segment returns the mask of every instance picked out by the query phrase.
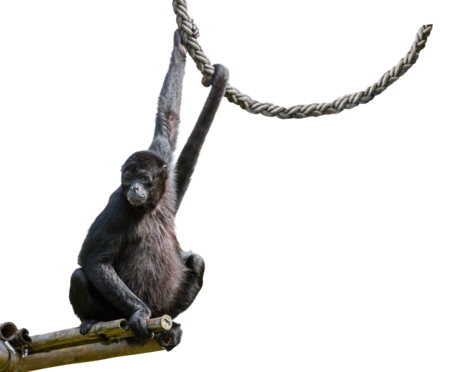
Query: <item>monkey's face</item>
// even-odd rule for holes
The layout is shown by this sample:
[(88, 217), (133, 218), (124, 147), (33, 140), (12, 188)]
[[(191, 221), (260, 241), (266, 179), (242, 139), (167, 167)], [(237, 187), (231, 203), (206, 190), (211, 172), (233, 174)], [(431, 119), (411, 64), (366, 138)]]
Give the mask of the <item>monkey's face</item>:
[(155, 207), (161, 198), (165, 190), (165, 185), (167, 177), (167, 168), (162, 160), (154, 156), (150, 152), (147, 151), (133, 154), (127, 161), (123, 167), (122, 174), (122, 193), (133, 206), (138, 207), (142, 206), (151, 207)]
[(144, 171), (138, 172), (126, 171), (122, 176), (122, 187), (128, 189), (127, 198), (130, 203), (135, 206), (139, 206), (146, 203), (148, 198), (151, 193), (151, 185), (152, 181), (153, 181), (148, 173)]

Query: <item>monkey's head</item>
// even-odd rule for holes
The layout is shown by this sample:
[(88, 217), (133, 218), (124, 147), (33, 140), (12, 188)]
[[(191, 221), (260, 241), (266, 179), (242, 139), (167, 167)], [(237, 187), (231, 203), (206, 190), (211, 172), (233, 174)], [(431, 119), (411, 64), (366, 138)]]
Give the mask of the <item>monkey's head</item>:
[(168, 172), (166, 163), (154, 153), (150, 151), (139, 151), (130, 156), (122, 167), (122, 194), (134, 207), (140, 207), (155, 208), (164, 193)]

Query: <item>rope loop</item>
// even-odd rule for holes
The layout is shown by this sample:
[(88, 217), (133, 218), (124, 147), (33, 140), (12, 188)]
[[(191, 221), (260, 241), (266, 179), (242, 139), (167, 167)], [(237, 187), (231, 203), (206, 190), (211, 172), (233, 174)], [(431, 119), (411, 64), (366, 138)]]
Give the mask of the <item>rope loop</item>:
[[(276, 117), (282, 119), (301, 119), (311, 117), (319, 117), (325, 115), (338, 114), (346, 109), (350, 109), (369, 102), (384, 91), (408, 71), (418, 60), (420, 51), (424, 49), (433, 25), (424, 25), (419, 29), (409, 52), (393, 67), (381, 76), (379, 80), (364, 91), (342, 96), (330, 103), (298, 105), (287, 108), (270, 103), (262, 103), (241, 92), (235, 87), (228, 85), (225, 92), (225, 96), (229, 102), (234, 103), (251, 114), (261, 114), (268, 117)], [(202, 84), (210, 87), (214, 73), (214, 67), (204, 52), (197, 39), (199, 34), (188, 12), (186, 0), (173, 0), (173, 8), (183, 44), (203, 75)]]

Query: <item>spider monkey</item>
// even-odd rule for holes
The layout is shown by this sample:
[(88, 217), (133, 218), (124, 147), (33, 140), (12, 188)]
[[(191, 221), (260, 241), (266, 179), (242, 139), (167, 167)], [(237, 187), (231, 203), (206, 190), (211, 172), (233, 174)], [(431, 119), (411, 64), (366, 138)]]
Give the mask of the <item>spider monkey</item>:
[(171, 330), (154, 334), (146, 328), (146, 321), (150, 316), (157, 317), (167, 314), (175, 318), (192, 304), (202, 287), (205, 264), (200, 255), (182, 250), (175, 234), (174, 219), (191, 179), (201, 149), (219, 106), (228, 82), (228, 71), (223, 65), (215, 65), (215, 73), (212, 79), (212, 88), (196, 124), (176, 163), (173, 160), (180, 120), (180, 110), (183, 80), (186, 58), (186, 49), (181, 45), (180, 34), (176, 30), (170, 64), (159, 98), (154, 137), (149, 150), (136, 152), (130, 156), (122, 166), (122, 184), (110, 197), (109, 202), (91, 226), (78, 257), (79, 268), (72, 274), (69, 297), (75, 313), (81, 320), (80, 333), (85, 335), (96, 322), (127, 318), (136, 340), (145, 341), (154, 337), (162, 347), (169, 351), (179, 344), (182, 334), (180, 324), (174, 322)]

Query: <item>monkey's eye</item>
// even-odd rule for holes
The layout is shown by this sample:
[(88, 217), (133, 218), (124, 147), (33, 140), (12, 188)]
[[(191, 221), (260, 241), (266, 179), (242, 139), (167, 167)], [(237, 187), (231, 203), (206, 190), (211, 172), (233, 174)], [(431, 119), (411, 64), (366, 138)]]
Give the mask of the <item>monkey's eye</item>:
[(140, 179), (141, 182), (147, 182), (148, 181), (148, 177), (146, 176), (141, 176)]
[(123, 183), (126, 184), (130, 184), (131, 182), (131, 178), (130, 177), (126, 177), (123, 179)]

